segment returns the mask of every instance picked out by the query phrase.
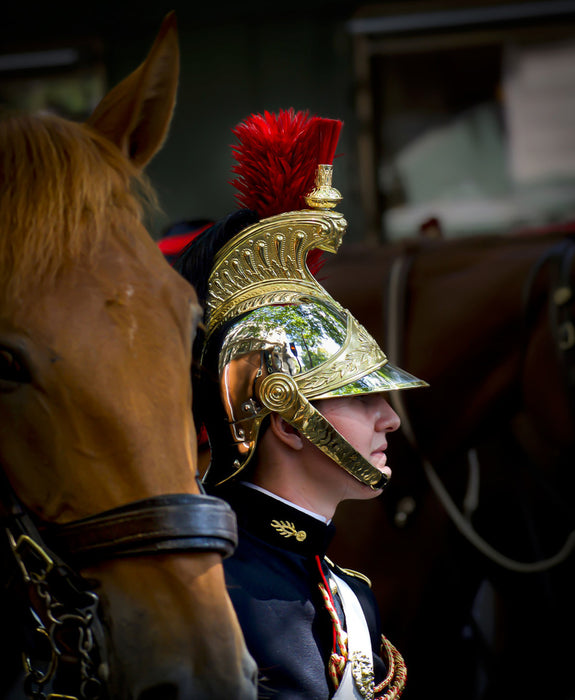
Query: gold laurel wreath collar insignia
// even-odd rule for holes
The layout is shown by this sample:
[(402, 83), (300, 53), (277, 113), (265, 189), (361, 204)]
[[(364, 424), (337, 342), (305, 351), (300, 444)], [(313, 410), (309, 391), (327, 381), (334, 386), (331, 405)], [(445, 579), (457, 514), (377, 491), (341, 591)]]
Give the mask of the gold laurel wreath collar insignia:
[(282, 520), (279, 521), (275, 519), (270, 522), (270, 524), (282, 537), (289, 538), (294, 537), (296, 541), (303, 542), (307, 538), (307, 534), (305, 530), (298, 530), (293, 522)]

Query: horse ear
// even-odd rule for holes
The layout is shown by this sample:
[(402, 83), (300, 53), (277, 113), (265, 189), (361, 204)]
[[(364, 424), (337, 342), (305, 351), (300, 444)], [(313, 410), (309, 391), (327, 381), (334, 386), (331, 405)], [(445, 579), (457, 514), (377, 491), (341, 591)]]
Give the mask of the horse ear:
[(132, 73), (108, 93), (96, 108), (87, 123), (117, 145), (128, 158), (139, 168), (143, 168), (161, 147), (167, 135), (175, 104), (179, 73), (179, 48), (175, 13), (172, 11), (165, 17), (157, 37), (145, 61)]

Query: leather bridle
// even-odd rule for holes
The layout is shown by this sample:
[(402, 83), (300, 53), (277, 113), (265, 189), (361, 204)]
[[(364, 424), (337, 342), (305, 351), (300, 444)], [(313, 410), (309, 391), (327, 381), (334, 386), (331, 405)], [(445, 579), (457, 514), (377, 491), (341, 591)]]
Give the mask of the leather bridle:
[(568, 237), (548, 249), (536, 262), (532, 267), (523, 289), (523, 300), (525, 328), (529, 329), (535, 309), (532, 302), (535, 283), (544, 268), (548, 267), (549, 273), (548, 313), (550, 330), (567, 390), (568, 401), (571, 417), (575, 422), (575, 323), (572, 312), (575, 301), (575, 292), (571, 272), (575, 255), (575, 238)]
[(4, 474), (0, 470), (0, 518), (14, 563), (11, 586), (24, 602), (29, 623), (27, 634), (31, 647), (24, 658), (24, 690), (28, 698), (39, 700), (56, 697), (71, 700), (103, 700), (110, 697), (108, 687), (110, 664), (107, 654), (107, 625), (94, 584), (78, 574), (76, 568), (110, 558), (185, 552), (215, 552), (225, 557), (232, 554), (237, 544), (236, 517), (230, 506), (221, 499), (201, 493), (163, 495), (141, 500), (76, 521), (60, 525), (38, 522), (21, 503)]

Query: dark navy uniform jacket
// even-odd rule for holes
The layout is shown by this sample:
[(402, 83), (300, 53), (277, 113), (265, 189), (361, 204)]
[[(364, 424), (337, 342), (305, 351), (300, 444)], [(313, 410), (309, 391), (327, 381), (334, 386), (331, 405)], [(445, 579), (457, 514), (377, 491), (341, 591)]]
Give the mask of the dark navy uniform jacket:
[[(333, 646), (333, 626), (319, 589), (321, 578), (316, 555), (326, 576), (331, 565), (325, 561), (324, 555), (334, 534), (335, 528), (266, 494), (239, 483), (216, 494), (231, 503), (238, 517), (239, 544), (234, 555), (224, 561), (226, 584), (249, 650), (259, 667), (259, 699), (264, 700), (326, 700), (333, 695), (334, 690), (328, 676), (328, 663)], [(376, 684), (385, 678), (386, 668), (379, 654), (381, 642), (379, 615), (373, 594), (366, 582), (335, 567), (334, 572), (346, 581), (358, 597), (366, 617), (371, 636)]]

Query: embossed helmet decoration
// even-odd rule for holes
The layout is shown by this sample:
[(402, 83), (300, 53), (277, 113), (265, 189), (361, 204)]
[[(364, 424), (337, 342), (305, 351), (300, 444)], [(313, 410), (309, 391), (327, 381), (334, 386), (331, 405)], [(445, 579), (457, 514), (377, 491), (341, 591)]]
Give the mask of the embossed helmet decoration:
[(242, 473), (254, 454), (263, 420), (274, 411), (360, 482), (376, 490), (384, 486), (388, 478), (361, 456), (312, 404), (315, 400), (424, 386), (425, 382), (390, 364), (375, 340), (348, 311), (329, 295), (312, 274), (323, 252), (336, 253), (348, 224), (341, 213), (334, 211), (342, 196), (332, 185), (332, 165), (342, 122), (287, 110), (276, 114), (253, 115), (233, 130), (238, 142), (234, 148), (237, 197), (242, 210), (202, 234), (182, 254), (175, 267), (195, 285), (205, 310), (205, 332), (201, 341), (199, 373), (196, 377), (194, 413), (204, 421), (213, 457), (203, 480), (216, 486)]

